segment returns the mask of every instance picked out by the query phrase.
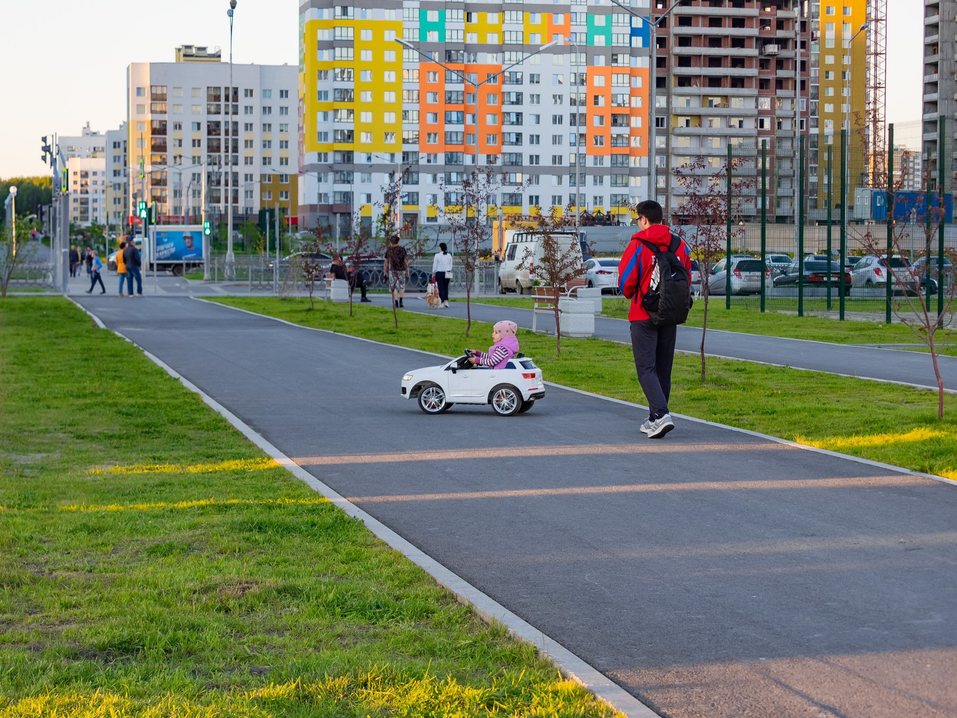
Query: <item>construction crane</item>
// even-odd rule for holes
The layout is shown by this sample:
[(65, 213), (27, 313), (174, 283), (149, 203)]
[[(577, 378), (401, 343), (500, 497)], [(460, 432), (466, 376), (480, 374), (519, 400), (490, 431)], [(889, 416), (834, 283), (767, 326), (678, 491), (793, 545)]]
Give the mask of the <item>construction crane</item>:
[(887, 185), (886, 174), (887, 159), (886, 155), (885, 122), (886, 100), (887, 0), (868, 0), (867, 5), (868, 40), (867, 51), (867, 117), (866, 148), (867, 166), (870, 174), (869, 181), (871, 187), (882, 187)]

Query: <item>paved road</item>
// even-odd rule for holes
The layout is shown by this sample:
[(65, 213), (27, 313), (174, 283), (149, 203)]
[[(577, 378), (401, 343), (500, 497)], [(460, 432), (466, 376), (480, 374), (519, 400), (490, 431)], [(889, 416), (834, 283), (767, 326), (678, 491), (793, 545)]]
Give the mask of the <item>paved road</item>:
[(957, 715), (957, 583), (957, 489), (948, 485), (686, 419), (663, 441), (648, 441), (636, 431), (645, 410), (555, 388), (526, 415), (505, 419), (484, 408), (457, 407), (443, 416), (426, 416), (397, 393), (402, 370), (437, 362), (429, 355), (297, 328), (190, 299), (83, 297), (81, 303), (111, 327), (156, 355), (251, 425), (304, 468), (480, 589), (577, 654), (666, 717), (831, 716), (871, 718)]

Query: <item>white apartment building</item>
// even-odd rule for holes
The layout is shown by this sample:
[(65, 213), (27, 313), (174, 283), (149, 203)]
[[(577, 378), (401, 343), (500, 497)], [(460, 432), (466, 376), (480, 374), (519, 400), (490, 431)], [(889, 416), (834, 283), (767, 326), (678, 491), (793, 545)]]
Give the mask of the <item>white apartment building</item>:
[[(205, 201), (205, 217), (215, 222), (226, 213), (227, 184), (231, 189), (234, 223), (256, 214), (260, 208), (274, 206), (268, 198), (297, 196), (298, 154), (298, 67), (222, 63), (219, 52), (202, 47), (184, 46), (176, 49), (176, 62), (130, 63), (127, 72), (127, 146), (130, 181), (127, 190), (128, 214), (135, 214), (136, 204), (141, 198), (156, 206), (160, 222), (201, 221)], [(288, 215), (296, 216), (297, 204), (289, 199)], [(232, 174), (227, 183), (226, 167), (232, 167)]]
[(122, 227), (128, 223), (127, 208), (128, 187), (127, 152), (127, 126), (125, 122), (116, 129), (107, 131), (105, 141), (105, 203), (106, 221), (111, 231), (119, 233)]
[(72, 157), (67, 159), (68, 185), (70, 196), (70, 223), (86, 227), (95, 224), (105, 225), (106, 221), (105, 182), (105, 156), (97, 157)]
[(66, 165), (67, 175), (66, 182), (70, 197), (70, 222), (82, 226), (88, 226), (94, 223), (105, 224), (106, 218), (105, 177), (106, 166), (105, 153), (106, 136), (93, 130), (87, 122), (79, 136), (60, 136), (57, 141)]

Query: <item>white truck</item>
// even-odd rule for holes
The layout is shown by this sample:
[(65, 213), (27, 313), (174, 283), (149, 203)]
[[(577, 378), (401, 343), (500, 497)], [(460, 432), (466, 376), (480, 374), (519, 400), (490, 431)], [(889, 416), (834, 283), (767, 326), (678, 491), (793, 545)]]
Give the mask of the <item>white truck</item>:
[(203, 225), (155, 225), (148, 228), (148, 242), (143, 242), (141, 235), (133, 239), (141, 250), (143, 266), (160, 271), (169, 271), (176, 276), (204, 266), (203, 241)]
[[(541, 264), (543, 256), (543, 241), (545, 233), (538, 231), (516, 231), (507, 240), (504, 251), (504, 256), (498, 270), (498, 285), (499, 293), (503, 294), (509, 291), (514, 291), (520, 294), (530, 293), (534, 280), (530, 275), (529, 265)], [(577, 232), (551, 232), (551, 237), (556, 241), (558, 254), (562, 255), (570, 250), (577, 252), (579, 265), (582, 261), (581, 242)]]

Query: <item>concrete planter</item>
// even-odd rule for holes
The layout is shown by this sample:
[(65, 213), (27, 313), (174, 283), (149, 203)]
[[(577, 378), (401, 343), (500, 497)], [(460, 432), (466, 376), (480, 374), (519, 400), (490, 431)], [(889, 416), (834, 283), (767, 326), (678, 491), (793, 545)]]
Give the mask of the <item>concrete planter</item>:
[(575, 290), (578, 299), (582, 301), (590, 301), (594, 304), (593, 313), (597, 314), (601, 314), (602, 310), (602, 296), (601, 289), (596, 287), (589, 288), (587, 287), (581, 287)]
[(561, 330), (562, 336), (581, 338), (593, 336), (595, 326), (594, 303), (590, 300), (563, 298), (559, 302)]
[(330, 292), (330, 300), (337, 302), (347, 302), (349, 298), (349, 289), (347, 280), (335, 279), (331, 281)]

